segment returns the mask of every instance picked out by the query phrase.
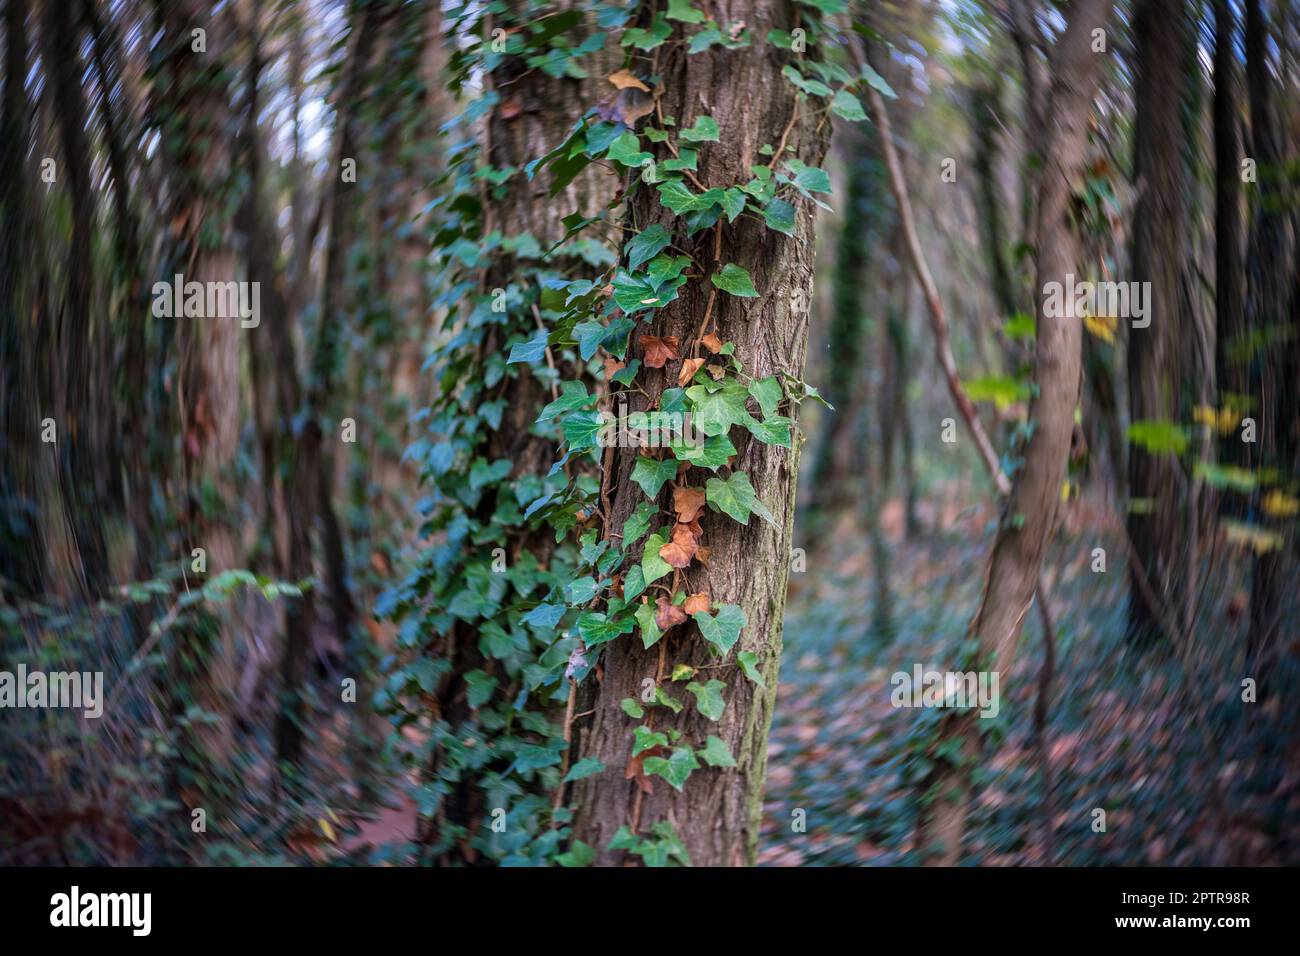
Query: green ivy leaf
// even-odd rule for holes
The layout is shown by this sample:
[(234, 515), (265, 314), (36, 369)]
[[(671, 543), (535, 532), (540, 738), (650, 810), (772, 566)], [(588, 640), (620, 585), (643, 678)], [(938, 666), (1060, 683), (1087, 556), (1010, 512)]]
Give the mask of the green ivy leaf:
[(637, 168), (653, 162), (653, 154), (641, 151), (639, 139), (635, 133), (629, 131), (624, 133), (614, 140), (607, 151), (607, 158), (630, 168)]
[(604, 763), (596, 758), (587, 757), (577, 762), (569, 771), (563, 779), (563, 783), (570, 783), (604, 771), (605, 767)]
[(765, 687), (764, 681), (761, 674), (757, 669), (757, 656), (753, 652), (747, 651), (740, 651), (737, 656), (737, 660), (745, 676), (760, 688)]
[(787, 235), (793, 236), (796, 225), (796, 211), (793, 205), (779, 198), (772, 198), (765, 206), (763, 210), (764, 221), (768, 227)]
[(658, 553), (669, 542), (659, 532), (647, 537), (641, 564), (646, 585), (648, 586), (671, 572), (672, 568)]
[[(593, 357), (599, 348), (604, 347), (613, 354), (621, 356), (624, 352), (627, 333), (635, 327), (635, 322), (625, 316), (616, 319), (606, 326), (597, 321), (590, 320), (579, 323), (572, 329), (579, 347), (581, 357), (585, 361)], [(635, 310), (625, 309), (629, 313)]]
[(761, 422), (753, 420), (745, 423), (748, 430), (762, 443), (772, 445), (791, 448), (791, 430), (793, 423), (791, 419), (781, 416), (774, 416)]
[(610, 619), (603, 612), (586, 612), (578, 617), (578, 630), (588, 648), (611, 641), (624, 634), (630, 633), (633, 629), (633, 622), (629, 619)]
[(644, 761), (643, 768), (648, 775), (659, 775), (680, 792), (691, 773), (700, 766), (693, 751), (688, 747), (676, 747), (669, 758), (649, 757)]
[(896, 98), (896, 94), (889, 85), (873, 68), (866, 64), (863, 64), (860, 75), (868, 84), (882, 95), (888, 98)]
[(569, 583), (567, 590), (570, 603), (576, 605), (589, 603), (595, 596), (598, 589), (598, 584), (595, 578), (590, 576), (583, 576)]
[(839, 116), (849, 122), (865, 121), (867, 117), (858, 98), (846, 89), (842, 89), (836, 92), (831, 104), (832, 110)]
[(739, 297), (756, 297), (760, 294), (755, 289), (749, 272), (743, 268), (733, 263), (727, 263), (720, 272), (716, 272), (710, 277), (713, 284), (724, 291)]
[(513, 345), (506, 364), (523, 363), (533, 363), (543, 359), (546, 351), (548, 334), (545, 330), (541, 330), (529, 340)]
[(660, 687), (656, 687), (655, 697), (656, 703), (668, 707), (675, 714), (679, 713), (684, 709), (684, 705), (679, 701), (669, 695)]
[(662, 633), (655, 620), (656, 605), (648, 603), (638, 604), (635, 614), (636, 620), (641, 629), (641, 635), (644, 647), (648, 649), (654, 645), (662, 637)]
[(521, 622), (546, 630), (552, 630), (557, 626), (568, 609), (564, 604), (540, 604), (521, 617)]
[(716, 122), (712, 118), (705, 116), (699, 116), (691, 128), (681, 130), (679, 136), (682, 141), (695, 143), (704, 142), (717, 142), (720, 138), (720, 132)]
[(809, 166), (796, 158), (791, 158), (786, 161), (786, 166), (793, 175), (789, 181), (806, 196), (815, 193), (831, 193), (832, 189), (828, 174), (820, 168)]
[(830, 96), (832, 92), (830, 87), (818, 80), (806, 78), (792, 65), (786, 65), (781, 73), (794, 84), (797, 88), (810, 95), (821, 97)]
[(671, 243), (671, 234), (662, 224), (654, 223), (643, 230), (632, 239), (628, 246), (628, 268), (634, 270), (644, 263), (652, 259)]
[(688, 683), (686, 690), (695, 696), (697, 710), (708, 719), (715, 722), (721, 718), (725, 709), (725, 702), (720, 692), (726, 688), (725, 682), (715, 679), (711, 679), (704, 685), (694, 682)]
[(558, 854), (555, 858), (557, 865), (566, 868), (579, 868), (591, 866), (596, 862), (596, 852), (593, 848), (579, 840), (573, 840), (566, 852)]
[(639, 502), (637, 507), (625, 522), (622, 531), (622, 539), (624, 547), (630, 547), (648, 530), (650, 522), (657, 511), (652, 502)]
[(651, 499), (656, 498), (665, 483), (673, 479), (676, 475), (679, 463), (671, 457), (658, 460), (641, 454), (637, 459), (631, 478), (645, 493)]
[(629, 569), (624, 579), (623, 586), (623, 597), (625, 601), (631, 602), (645, 591), (646, 587), (644, 573), (640, 564), (634, 564)]
[(642, 719), (644, 716), (644, 710), (639, 701), (634, 698), (624, 698), (619, 702), (623, 712), (634, 719)]
[(560, 384), (560, 396), (545, 406), (537, 419), (538, 423), (542, 423), (553, 420), (563, 413), (582, 407), (591, 401), (585, 383), (578, 381), (565, 381)]
[(733, 424), (744, 425), (751, 417), (746, 407), (747, 392), (743, 385), (733, 379), (726, 382), (721, 388), (711, 391), (709, 386), (699, 385), (688, 388), (685, 394), (694, 406), (692, 412), (692, 423), (706, 436), (724, 436)]
[(706, 739), (706, 746), (697, 751), (697, 755), (707, 764), (711, 767), (720, 767), (724, 768), (735, 767), (736, 763), (728, 745), (718, 737), (710, 734)]
[(729, 458), (738, 452), (726, 434), (719, 434), (708, 437), (702, 444), (691, 444), (675, 438), (669, 447), (678, 461), (685, 461), (696, 467), (703, 468), (714, 471), (726, 464)]
[(706, 483), (706, 499), (709, 505), (724, 512), (742, 524), (748, 524), (751, 512), (756, 513), (771, 525), (778, 526), (771, 513), (757, 496), (747, 475), (742, 472), (734, 472), (725, 482), (716, 478), (710, 478)]
[(669, 0), (666, 16), (669, 19), (694, 24), (702, 22), (705, 18), (703, 13), (697, 10), (691, 5), (690, 0)]
[(748, 623), (745, 613), (738, 605), (725, 604), (717, 606), (715, 616), (706, 611), (699, 611), (692, 615), (704, 638), (724, 655), (734, 646), (742, 629)]
[(575, 453), (596, 447), (598, 434), (604, 426), (604, 420), (599, 412), (591, 411), (587, 412), (576, 412), (565, 419), (562, 426), (562, 432), (571, 452)]
[(774, 375), (769, 377), (751, 382), (748, 388), (749, 394), (755, 398), (761, 408), (764, 419), (775, 415), (780, 402), (783, 397), (783, 390)]
[(667, 748), (669, 741), (663, 733), (653, 730), (647, 726), (641, 725), (634, 730), (634, 744), (631, 756), (635, 757), (648, 750), (658, 747), (663, 747)]

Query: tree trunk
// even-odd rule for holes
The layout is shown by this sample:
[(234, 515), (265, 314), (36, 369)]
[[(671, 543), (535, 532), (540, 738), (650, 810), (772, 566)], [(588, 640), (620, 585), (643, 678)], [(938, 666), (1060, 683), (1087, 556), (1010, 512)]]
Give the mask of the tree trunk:
[[(228, 27), (209, 0), (159, 3), (165, 49), (165, 115), (169, 126), (164, 133), (173, 182), (169, 240), (185, 282), (231, 282), (238, 278), (229, 217), (222, 211), (237, 185), (232, 170), (233, 138), (222, 50)], [(233, 475), (240, 430), (239, 337), (242, 330), (238, 316), (202, 318), (175, 317), (178, 371), (176, 391), (179, 396), (183, 478), (186, 500), (181, 512), (183, 555), (176, 556), (190, 573), (191, 550), (201, 548), (206, 552), (206, 580), (237, 567), (240, 546), (231, 513), (240, 499)], [(202, 724), (196, 733), (205, 758), (223, 766), (230, 757), (233, 741), (231, 711), (236, 689), (234, 622), (228, 610), (218, 608), (195, 615), (185, 645), (176, 649), (177, 687), (189, 687), (200, 707), (218, 716), (215, 725)], [(192, 52), (191, 30), (205, 24), (208, 53)], [(183, 711), (187, 703), (182, 697), (174, 702)], [(201, 579), (189, 583), (192, 588), (206, 582)]]
[[(668, 690), (664, 660), (700, 667), (712, 664), (709, 648), (692, 622), (678, 626), (647, 651), (634, 636), (614, 641), (605, 648), (590, 728), (581, 735), (580, 754), (602, 760), (606, 770), (579, 783), (574, 836), (596, 850), (598, 862), (614, 863), (624, 855), (608, 845), (624, 824), (635, 834), (656, 824), (673, 825), (695, 866), (752, 864), (758, 840), (768, 732), (775, 700), (792, 532), (798, 453), (742, 437), (733, 466), (747, 473), (758, 495), (776, 515), (779, 530), (753, 518), (747, 527), (707, 510), (701, 514), (702, 540), (713, 550), (706, 566), (685, 571), (687, 592), (707, 592), (713, 604), (739, 604), (748, 619), (735, 650), (755, 653), (765, 686), (757, 687), (732, 665), (704, 672), (724, 682), (725, 711), (718, 722), (707, 721), (691, 706), (671, 719), (686, 739), (702, 747), (706, 735), (716, 735), (732, 750), (736, 767), (697, 769), (680, 792), (655, 779), (645, 793), (627, 774), (635, 722), (619, 707), (622, 698), (639, 698), (643, 680), (655, 679)], [(748, 181), (750, 165), (765, 162), (758, 148), (772, 143), (783, 163), (782, 146), (811, 166), (822, 162), (828, 131), (781, 75), (782, 59), (770, 46), (757, 43), (731, 52), (717, 47), (689, 57), (679, 44), (659, 55), (663, 111), (686, 129), (703, 113), (712, 116), (720, 130), (720, 142), (704, 147), (697, 176), (706, 187)], [(719, 295), (712, 316), (718, 337), (734, 343), (747, 372), (757, 379), (782, 372), (802, 378), (813, 270), (812, 210), (800, 208), (795, 235), (789, 238), (741, 219), (687, 239), (678, 219), (667, 218), (654, 191), (641, 189), (630, 200), (629, 215), (639, 228), (658, 221), (677, 233), (675, 241), (717, 269), (720, 257), (749, 269), (761, 298), (751, 300)], [(688, 343), (697, 338), (710, 295), (703, 282), (684, 286), (680, 299), (657, 312), (649, 334)], [(639, 449), (617, 449), (605, 479), (610, 492), (609, 526), (619, 529), (645, 495), (630, 479)], [(796, 23), (794, 4), (777, 0), (758, 0), (720, 17), (788, 29)], [(663, 371), (646, 370), (642, 386), (653, 400), (670, 381)], [(686, 471), (689, 484), (705, 483), (699, 471)]]
[(85, 127), (86, 110), (83, 96), (79, 22), (58, 4), (47, 3), (41, 33), (45, 48), (50, 97), (60, 136), (61, 162), (56, 176), (71, 200), (72, 220), (66, 262), (66, 298), (59, 304), (56, 337), (57, 361), (61, 363), (62, 400), (57, 418), (60, 430), (61, 494), (73, 528), (80, 561), (81, 584), (92, 597), (102, 594), (110, 576), (103, 524), (110, 509), (112, 474), (109, 436), (115, 434), (109, 377), (108, 319), (94, 303), (95, 277), (92, 235), (96, 214), (91, 177), (91, 159)]
[[(327, 452), (322, 421), (331, 407), (342, 361), (345, 316), (343, 306), (346, 260), (354, 233), (353, 183), (343, 181), (342, 160), (360, 160), (357, 154), (357, 104), (365, 88), (372, 51), (386, 14), (375, 4), (354, 8), (351, 39), (341, 73), (336, 102), (336, 137), (329, 168), (329, 233), (327, 238), (319, 325), (308, 383), (301, 398), (292, 369), (296, 367), (287, 315), (271, 328), (279, 362), (291, 364), (282, 369), (280, 398), (283, 414), (292, 402), (293, 411), (286, 424), (305, 413), (303, 429), (291, 453), (293, 463), (284, 496), (288, 519), (288, 573), (305, 577), (313, 573), (310, 533), (315, 518), (319, 518), (333, 624), (340, 646), (351, 651), (355, 609), (350, 592), (342, 532), (334, 507), (332, 455)], [(290, 603), (286, 620), (286, 640), (281, 659), (281, 707), (276, 727), (277, 758), (283, 770), (297, 762), (303, 750), (304, 686), (315, 618), (315, 599), (306, 596)]]
[[(606, 55), (597, 53), (583, 64), (592, 79), (578, 80), (532, 71), (521, 56), (505, 55), (485, 77), (485, 87), (501, 97), (485, 118), (481, 162), (494, 169), (517, 169), (501, 189), (487, 190), (471, 241), (480, 241), (498, 231), (508, 239), (530, 235), (546, 250), (564, 237), (562, 217), (574, 211), (589, 217), (609, 205), (619, 181), (602, 169), (591, 167), (552, 197), (544, 177), (529, 179), (521, 169), (562, 142), (575, 120), (588, 112), (608, 87)], [(486, 862), (478, 836), (484, 832), (489, 788), (498, 774), (529, 797), (539, 796), (533, 782), (506, 775), (512, 761), (507, 752), (484, 765), (460, 741), (486, 737), (489, 747), (531, 736), (525, 726), (493, 725), (502, 705), (512, 709), (523, 684), (508, 672), (515, 664), (486, 656), (480, 646), (484, 627), (508, 625), (506, 615), (496, 612), (474, 620), (459, 620), (430, 640), (429, 655), (451, 662), (428, 707), (439, 729), (423, 777), (430, 787), (447, 790), (436, 812), (420, 816), (417, 838), (426, 857), (458, 863)], [(502, 547), (511, 566), (530, 560), (547, 569), (556, 545), (552, 528), (530, 528), (526, 522), (494, 519), (515, 511), (514, 494), (520, 480), (539, 481), (555, 460), (555, 442), (534, 426), (542, 409), (555, 395), (523, 364), (512, 366), (497, 389), (504, 406), (500, 421), (473, 451), (488, 462), (506, 459), (513, 463), (506, 482), (488, 485), (470, 517), (481, 528), (500, 524)], [(541, 321), (534, 308), (510, 303), (508, 320), (490, 324), (480, 340), (472, 339), (445, 365), (465, 370), (461, 382), (477, 389), (491, 359), (508, 353), (509, 338)], [(497, 247), (474, 277), (480, 295), (511, 289), (525, 300), (536, 291), (538, 262)], [(437, 572), (441, 582), (454, 589), (489, 548), (466, 546), (451, 570)], [(528, 5), (511, 0), (505, 11), (486, 19), (483, 32), (517, 29)], [(472, 703), (472, 673), (487, 674), (502, 685), (485, 701)], [(582, 274), (589, 269), (558, 255), (545, 260), (545, 268), (563, 274)], [(562, 370), (562, 377), (576, 378), (586, 374), (579, 368)], [(459, 504), (442, 507), (441, 514), (461, 512)]]
[[(1250, 101), (1252, 154), (1257, 164), (1256, 200), (1250, 240), (1250, 393), (1255, 404), (1259, 445), (1249, 451), (1248, 463), (1256, 468), (1286, 468), (1292, 462), (1287, 447), (1293, 423), (1286, 418), (1295, 382), (1286, 381), (1286, 349), (1296, 347), (1285, 337), (1294, 258), (1291, 225), (1287, 203), (1284, 138), (1275, 98), (1275, 85), (1270, 65), (1270, 29), (1267, 12), (1259, 0), (1247, 0), (1245, 16), (1246, 75)], [(1248, 667), (1265, 672), (1273, 656), (1281, 626), (1283, 568), (1284, 552), (1278, 547), (1257, 555), (1252, 585), (1250, 623), (1247, 642)]]
[(39, 494), (36, 463), (41, 418), (36, 365), (38, 354), (33, 344), (36, 337), (29, 328), (25, 274), (21, 266), (26, 246), (27, 184), (25, 157), (28, 140), (28, 103), (24, 86), (28, 69), (27, 0), (9, 0), (5, 6), (5, 53), (3, 99), (0, 103), (0, 170), (0, 431), (4, 444), (0, 459), (0, 595), (11, 601), (14, 596), (34, 597), (42, 591), (44, 565), (38, 505)]
[[(1194, 338), (1183, 329), (1182, 286), (1185, 258), (1187, 178), (1184, 174), (1182, 109), (1186, 86), (1185, 61), (1188, 25), (1184, 0), (1143, 0), (1136, 9), (1137, 63), (1134, 169), (1138, 194), (1133, 230), (1133, 279), (1149, 283), (1149, 327), (1130, 329), (1128, 367), (1130, 417), (1132, 421), (1178, 422), (1182, 408), (1181, 393), (1184, 376), (1190, 373), (1190, 346)], [(1128, 623), (1128, 639), (1141, 646), (1177, 636), (1165, 633), (1164, 620), (1174, 620), (1160, 610), (1178, 607), (1184, 590), (1189, 588), (1190, 557), (1186, 550), (1185, 494), (1178, 490), (1188, 482), (1175, 455), (1130, 446), (1128, 476), (1130, 508), (1127, 524), (1133, 547)], [(1160, 607), (1153, 608), (1136, 577), (1143, 573)]]
[[(1037, 426), (1025, 450), (1023, 467), (1017, 472), (991, 554), (982, 597), (969, 629), (979, 652), (978, 668), (1010, 672), (1022, 625), (1032, 603), (1048, 541), (1053, 530), (1073, 432), (1073, 416), (1079, 393), (1082, 323), (1077, 315), (1050, 315), (1039, 299), (1034, 378), (1038, 389), (1028, 413)], [(1110, 10), (1110, 0), (1078, 0), (1072, 5), (1070, 23), (1054, 48), (1052, 85), (1041, 145), (1046, 162), (1039, 180), (1036, 265), (1038, 289), (1050, 282), (1061, 282), (1076, 269), (1080, 246), (1071, 220), (1072, 186), (1082, 174), (1099, 57), (1090, 50), (1092, 30), (1105, 26)], [(918, 824), (917, 850), (924, 862), (954, 865), (959, 859), (971, 793), (971, 769), (981, 750), (973, 712), (955, 712), (946, 719), (930, 756), (959, 752), (959, 759), (939, 757), (930, 782), (931, 802)]]
[(827, 410), (812, 470), (810, 517), (820, 522), (843, 500), (845, 476), (854, 470), (851, 435), (855, 394), (863, 377), (862, 346), (866, 321), (867, 250), (876, 231), (872, 228), (880, 193), (876, 164), (861, 136), (854, 133), (846, 146), (847, 179), (840, 232), (835, 245), (836, 257), (832, 283), (832, 315), (828, 331), (830, 350), (828, 374), (824, 394), (836, 410)]

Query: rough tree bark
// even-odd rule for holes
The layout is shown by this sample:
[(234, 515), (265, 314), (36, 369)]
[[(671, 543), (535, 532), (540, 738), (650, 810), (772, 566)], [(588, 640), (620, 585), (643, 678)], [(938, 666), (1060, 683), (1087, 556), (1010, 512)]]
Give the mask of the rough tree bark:
[[(737, 767), (696, 770), (679, 793), (657, 779), (648, 794), (626, 777), (634, 724), (618, 705), (624, 697), (639, 697), (643, 679), (664, 679), (663, 659), (699, 666), (711, 663), (707, 646), (692, 623), (672, 630), (650, 651), (633, 638), (607, 644), (590, 725), (582, 729), (580, 753), (603, 761), (606, 770), (579, 783), (574, 835), (596, 850), (598, 862), (613, 863), (623, 854), (607, 849), (618, 828), (626, 824), (635, 832), (661, 820), (673, 824), (695, 865), (740, 865), (754, 861), (759, 829), (768, 733), (775, 699), (793, 519), (798, 452), (760, 444), (745, 435), (734, 462), (779, 519), (779, 531), (754, 518), (748, 527), (707, 511), (702, 514), (703, 540), (712, 550), (707, 567), (690, 567), (685, 589), (708, 592), (713, 602), (739, 604), (748, 618), (735, 650), (756, 653), (766, 688), (758, 688), (732, 666), (709, 672), (725, 683), (726, 710), (718, 723), (706, 721), (690, 707), (672, 720), (689, 740), (715, 734), (731, 747)], [(716, 48), (689, 57), (681, 46), (665, 47), (656, 65), (662, 80), (662, 110), (686, 129), (701, 115), (711, 115), (720, 129), (720, 141), (701, 149), (698, 177), (706, 187), (746, 182), (751, 164), (766, 162), (759, 148), (769, 143), (778, 149), (777, 162), (792, 154), (817, 166), (825, 153), (829, 128), (797, 101), (794, 89), (780, 74), (786, 56), (770, 45), (759, 43), (730, 52)], [(639, 190), (630, 200), (629, 216), (638, 229), (660, 221), (704, 262), (715, 263), (719, 255), (750, 270), (762, 297), (751, 301), (718, 295), (712, 315), (718, 337), (733, 342), (747, 372), (758, 378), (782, 372), (802, 377), (813, 271), (812, 210), (801, 208), (794, 237), (787, 237), (742, 220), (687, 238), (679, 220), (666, 217), (653, 191)], [(709, 296), (705, 283), (691, 283), (676, 302), (658, 312), (649, 334), (690, 343), (698, 336)], [(755, 32), (795, 26), (795, 5), (787, 0), (722, 1), (713, 10), (720, 23), (743, 21)], [(610, 493), (610, 526), (620, 528), (644, 495), (629, 478), (639, 450), (618, 448), (605, 479)], [(649, 399), (655, 399), (668, 382), (663, 370), (643, 372)], [(629, 411), (645, 410), (645, 397)]]

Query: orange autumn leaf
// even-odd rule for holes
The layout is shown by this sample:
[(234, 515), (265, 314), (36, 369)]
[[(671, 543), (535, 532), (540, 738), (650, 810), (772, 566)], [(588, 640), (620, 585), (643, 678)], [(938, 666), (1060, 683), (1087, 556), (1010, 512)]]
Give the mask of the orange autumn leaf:
[(607, 356), (604, 360), (604, 374), (606, 381), (611, 380), (614, 375), (625, 367), (625, 363)]
[(650, 92), (650, 88), (642, 81), (626, 69), (622, 69), (606, 77), (608, 81), (620, 90), (632, 87), (645, 92)]
[(695, 556), (696, 560), (706, 567), (708, 566), (710, 555), (711, 557), (711, 548), (707, 547), (699, 547), (696, 552)]
[(659, 554), (661, 558), (674, 568), (681, 569), (687, 567), (697, 552), (697, 536), (689, 525), (679, 524), (674, 530), (672, 540), (660, 548)]
[(702, 337), (701, 341), (704, 346), (709, 349), (712, 353), (716, 354), (720, 353), (723, 347), (723, 343), (716, 333), (711, 332)]
[(673, 495), (673, 506), (679, 522), (689, 523), (694, 522), (707, 503), (705, 493), (701, 490), (682, 486), (674, 488)]
[(711, 607), (710, 600), (706, 592), (699, 592), (688, 596), (684, 603), (683, 609), (686, 615), (691, 615), (701, 612), (708, 612)]
[(666, 596), (660, 595), (656, 600), (657, 609), (655, 619), (656, 624), (661, 631), (666, 631), (673, 627), (686, 621), (688, 614), (680, 607), (673, 605)]
[(684, 360), (678, 376), (678, 385), (684, 387), (689, 383), (695, 374), (705, 362), (704, 358), (693, 358)]
[(658, 337), (645, 335), (639, 337), (639, 341), (645, 349), (645, 366), (652, 368), (662, 368), (668, 360), (681, 358), (677, 351), (679, 338), (675, 336)]

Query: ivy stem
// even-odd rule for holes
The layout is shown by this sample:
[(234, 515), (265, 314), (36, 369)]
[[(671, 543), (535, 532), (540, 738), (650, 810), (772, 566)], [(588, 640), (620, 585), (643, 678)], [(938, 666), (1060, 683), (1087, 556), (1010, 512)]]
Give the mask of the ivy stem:
[(561, 780), (555, 791), (552, 805), (553, 813), (558, 811), (562, 804), (565, 787), (564, 778), (568, 773), (571, 759), (572, 727), (576, 702), (576, 682), (569, 677), (569, 690), (563, 728), (563, 737), (565, 744), (561, 768)]

